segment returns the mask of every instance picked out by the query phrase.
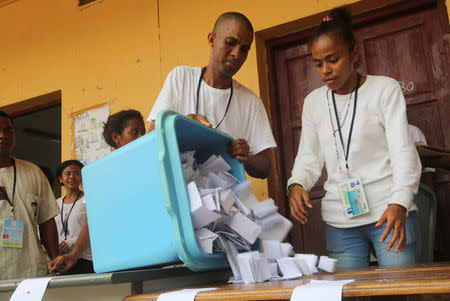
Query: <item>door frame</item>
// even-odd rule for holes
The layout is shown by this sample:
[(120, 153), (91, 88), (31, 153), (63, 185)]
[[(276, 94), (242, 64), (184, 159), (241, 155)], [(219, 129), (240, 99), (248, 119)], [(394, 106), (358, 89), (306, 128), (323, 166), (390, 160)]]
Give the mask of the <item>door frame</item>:
[[(287, 181), (284, 165), (279, 163), (282, 159), (281, 123), (278, 105), (278, 94), (276, 90), (276, 79), (273, 75), (275, 71), (274, 60), (274, 53), (279, 46), (311, 38), (314, 31), (329, 11), (325, 11), (311, 16), (263, 30), (255, 33), (255, 40), (257, 55), (257, 62), (260, 92), (260, 96), (268, 114), (275, 140), (278, 146), (272, 153), (272, 168), (268, 178), (268, 186), (269, 196), (275, 200), (281, 214), (288, 217), (289, 213), (288, 203), (286, 199), (286, 189), (285, 185)], [(444, 38), (444, 43), (447, 59), (450, 63), (450, 27), (445, 0), (388, 0), (382, 5), (376, 0), (364, 0), (347, 6), (352, 16), (353, 26), (358, 27), (382, 18), (394, 15), (399, 15), (431, 7), (437, 7)]]

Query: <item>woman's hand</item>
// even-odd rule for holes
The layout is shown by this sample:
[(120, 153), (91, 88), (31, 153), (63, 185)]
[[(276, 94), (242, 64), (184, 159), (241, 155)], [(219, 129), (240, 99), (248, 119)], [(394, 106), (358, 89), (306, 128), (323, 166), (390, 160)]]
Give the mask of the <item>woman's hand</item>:
[(308, 213), (305, 208), (304, 203), (308, 208), (312, 208), (308, 194), (301, 185), (297, 184), (293, 184), (292, 190), (289, 198), (290, 208), (291, 215), (298, 221), (304, 225), (308, 220)]
[(62, 241), (59, 245), (58, 247), (58, 251), (59, 255), (63, 255), (64, 254), (68, 251), (69, 251), (69, 246), (66, 241)]
[(390, 204), (381, 217), (375, 226), (379, 227), (386, 223), (386, 227), (379, 241), (382, 243), (386, 238), (392, 230), (393, 234), (391, 240), (390, 240), (386, 249), (388, 251), (392, 248), (396, 241), (398, 240), (395, 250), (396, 253), (403, 250), (405, 246), (406, 242), (406, 208), (400, 205), (394, 204)]
[(208, 127), (212, 128), (212, 124), (210, 123), (206, 117), (206, 116), (199, 114), (188, 114), (187, 117), (197, 121)]
[(62, 256), (58, 256), (52, 260), (48, 263), (48, 268), (51, 273), (58, 272), (66, 272), (75, 265), (78, 259), (74, 257), (69, 254), (70, 255)]

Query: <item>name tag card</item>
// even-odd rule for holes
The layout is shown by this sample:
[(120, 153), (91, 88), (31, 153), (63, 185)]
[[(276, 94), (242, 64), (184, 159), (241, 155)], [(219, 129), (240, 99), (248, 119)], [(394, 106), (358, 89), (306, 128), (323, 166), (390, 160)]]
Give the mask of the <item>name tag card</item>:
[(350, 218), (370, 212), (369, 211), (364, 191), (363, 186), (359, 178), (353, 178), (343, 182), (339, 185), (339, 189), (340, 195), (344, 205), (345, 211), (346, 216)]
[(23, 237), (24, 229), (24, 221), (8, 220), (4, 220), (2, 237), (1, 242), (2, 247), (7, 247), (22, 248)]

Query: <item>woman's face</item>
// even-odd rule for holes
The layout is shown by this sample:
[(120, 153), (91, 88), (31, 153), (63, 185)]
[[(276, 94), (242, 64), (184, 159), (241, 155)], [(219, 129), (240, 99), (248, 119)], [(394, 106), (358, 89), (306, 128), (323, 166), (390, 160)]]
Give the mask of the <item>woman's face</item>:
[(78, 189), (80, 186), (82, 182), (81, 172), (81, 168), (79, 166), (75, 165), (68, 165), (63, 171), (61, 177), (59, 177), (59, 181), (67, 188), (65, 189)]
[(347, 94), (352, 92), (356, 84), (357, 78), (357, 72), (354, 64), (359, 60), (359, 55), (356, 46), (351, 52), (348, 45), (336, 39), (329, 35), (322, 35), (313, 42), (311, 50), (314, 64), (321, 79), (329, 88), (339, 94)]
[(115, 148), (119, 148), (140, 137), (144, 135), (145, 133), (145, 125), (142, 119), (135, 118), (133, 119), (128, 120), (121, 134), (114, 132), (112, 137), (117, 147)]

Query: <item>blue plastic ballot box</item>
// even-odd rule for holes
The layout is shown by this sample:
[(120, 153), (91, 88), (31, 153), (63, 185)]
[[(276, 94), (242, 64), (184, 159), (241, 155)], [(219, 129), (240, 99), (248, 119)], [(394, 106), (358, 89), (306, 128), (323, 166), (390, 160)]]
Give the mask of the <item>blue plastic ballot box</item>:
[(155, 130), (118, 149), (83, 168), (82, 173), (92, 253), (95, 272), (100, 273), (166, 264), (183, 261), (190, 270), (197, 271), (227, 267), (228, 263), (224, 254), (207, 254), (200, 249), (196, 241), (190, 211), (190, 204), (181, 164), (180, 152), (195, 150), (197, 162), (204, 162), (213, 154), (222, 156), (232, 168), (232, 174), (240, 181), (246, 180), (242, 163), (227, 154), (227, 145), (233, 138), (217, 130), (209, 128), (186, 117), (170, 111), (161, 111), (157, 117)]

